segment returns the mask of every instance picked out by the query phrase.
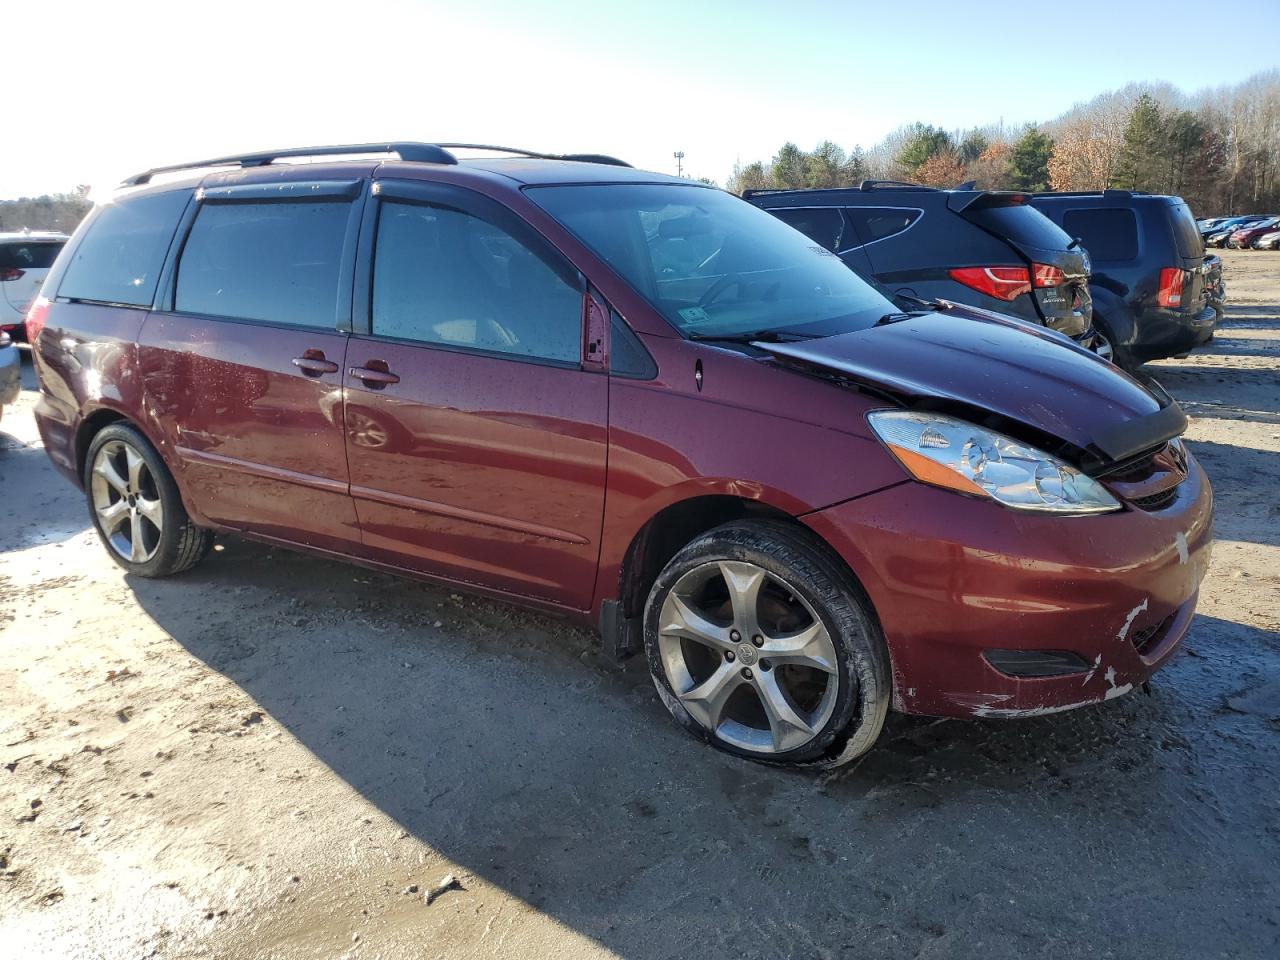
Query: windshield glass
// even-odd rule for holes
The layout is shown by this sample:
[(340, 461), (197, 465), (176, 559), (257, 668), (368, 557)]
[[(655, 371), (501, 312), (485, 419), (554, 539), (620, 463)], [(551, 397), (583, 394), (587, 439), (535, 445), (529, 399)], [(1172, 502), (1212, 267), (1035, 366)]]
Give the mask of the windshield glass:
[(870, 327), (896, 308), (834, 255), (763, 210), (718, 189), (670, 184), (544, 186), (528, 190), (528, 195), (600, 256), (684, 334), (697, 337), (729, 336), (766, 331), (823, 337)]

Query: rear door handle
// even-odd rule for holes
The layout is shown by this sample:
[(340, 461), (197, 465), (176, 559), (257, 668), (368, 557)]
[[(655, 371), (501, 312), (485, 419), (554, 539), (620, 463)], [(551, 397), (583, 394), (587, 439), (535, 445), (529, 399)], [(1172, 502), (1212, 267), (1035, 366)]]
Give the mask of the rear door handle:
[(301, 357), (294, 357), (291, 362), (306, 375), (317, 376), (326, 373), (333, 373), (339, 370), (338, 364), (325, 359), (323, 353), (319, 351), (309, 350)]
[(387, 370), (377, 369), (366, 367), (350, 367), (349, 374), (353, 377), (371, 385), (383, 386), (400, 382), (399, 376)]

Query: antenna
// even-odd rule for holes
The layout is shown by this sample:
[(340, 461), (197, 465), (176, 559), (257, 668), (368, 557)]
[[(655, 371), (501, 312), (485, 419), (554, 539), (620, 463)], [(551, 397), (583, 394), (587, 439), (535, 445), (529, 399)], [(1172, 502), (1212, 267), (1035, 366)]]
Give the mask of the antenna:
[(682, 162), (685, 156), (684, 151), (676, 151), (673, 155), (677, 162), (677, 177), (683, 176), (683, 171)]

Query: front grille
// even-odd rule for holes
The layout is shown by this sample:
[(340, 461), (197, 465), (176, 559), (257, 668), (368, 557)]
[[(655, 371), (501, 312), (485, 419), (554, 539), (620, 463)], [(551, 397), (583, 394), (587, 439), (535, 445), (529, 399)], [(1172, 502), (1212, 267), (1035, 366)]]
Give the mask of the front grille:
[(1155, 468), (1155, 455), (1151, 454), (1115, 472), (1104, 474), (1105, 479), (1110, 482), (1127, 483), (1141, 482), (1149, 478)]
[(1147, 496), (1136, 498), (1130, 501), (1133, 505), (1145, 511), (1152, 512), (1166, 508), (1176, 500), (1179, 488), (1175, 485), (1169, 489)]

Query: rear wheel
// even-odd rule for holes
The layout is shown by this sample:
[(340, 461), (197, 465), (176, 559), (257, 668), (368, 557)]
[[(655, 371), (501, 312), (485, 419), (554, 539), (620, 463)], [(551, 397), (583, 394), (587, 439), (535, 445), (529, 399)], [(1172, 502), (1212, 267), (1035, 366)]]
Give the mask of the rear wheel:
[(207, 554), (213, 534), (194, 525), (189, 519), (176, 486), (158, 453), (136, 428), (120, 423), (108, 425), (93, 437), (86, 457), (84, 483), (94, 525), (113, 559), (132, 574), (145, 577), (164, 577), (190, 568)]
[(784, 523), (769, 522), (734, 522), (708, 532), (680, 550), (654, 582), (645, 610), (645, 643), (653, 681), (672, 716), (693, 735), (724, 751), (764, 762), (834, 766), (854, 759), (872, 746), (884, 723), (890, 695), (888, 658), (876, 623), (850, 576), (808, 534)]

